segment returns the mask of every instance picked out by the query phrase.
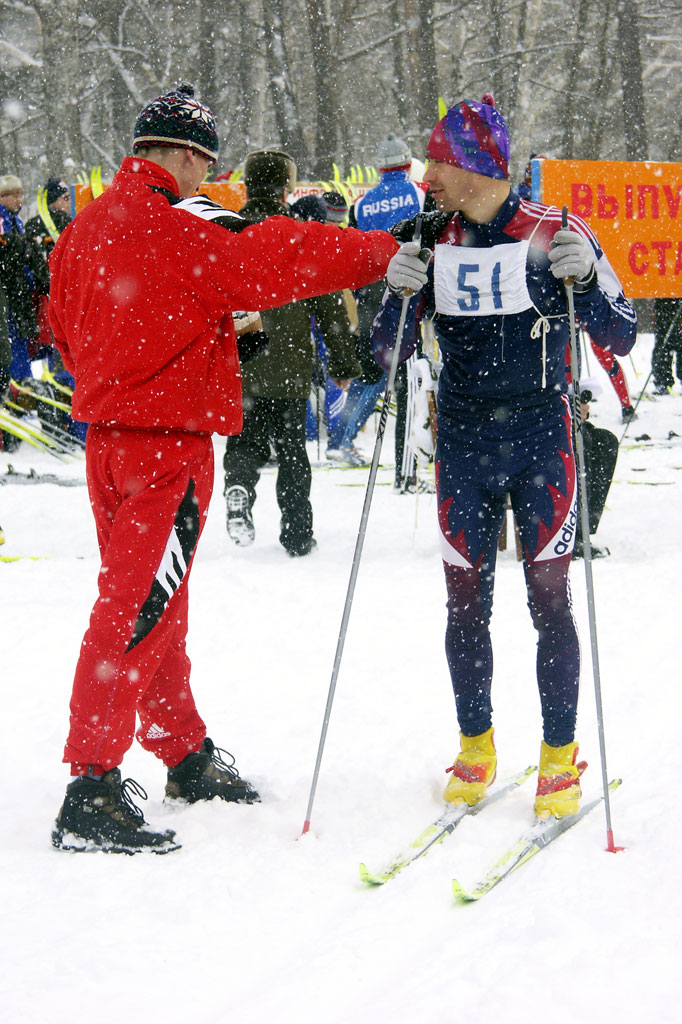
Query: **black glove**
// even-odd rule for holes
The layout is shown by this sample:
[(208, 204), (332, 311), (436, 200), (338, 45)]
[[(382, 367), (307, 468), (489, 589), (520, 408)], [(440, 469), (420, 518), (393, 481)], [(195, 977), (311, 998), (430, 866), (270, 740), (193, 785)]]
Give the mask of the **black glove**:
[(264, 330), (259, 330), (242, 334), (237, 339), (237, 345), (240, 364), (243, 365), (252, 359), (268, 350), (269, 342), (268, 336)]

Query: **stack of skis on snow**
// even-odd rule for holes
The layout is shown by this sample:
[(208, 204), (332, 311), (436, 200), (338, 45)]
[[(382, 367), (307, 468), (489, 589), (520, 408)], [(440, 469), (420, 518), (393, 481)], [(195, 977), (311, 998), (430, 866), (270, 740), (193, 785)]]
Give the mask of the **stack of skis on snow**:
[(6, 440), (17, 439), (62, 461), (68, 462), (83, 456), (84, 442), (80, 436), (69, 429), (73, 422), (71, 418), (71, 389), (58, 381), (50, 374), (46, 380), (30, 378), (20, 381), (11, 381), (9, 391), (0, 409), (0, 430), (4, 433), (5, 449), (11, 450)]
[[(535, 773), (537, 766), (531, 766), (508, 778), (476, 805), (470, 806), (464, 804), (448, 807), (417, 836), (411, 843), (382, 870), (375, 873), (370, 872), (363, 863), (360, 867), (360, 878), (369, 886), (379, 886), (385, 884), (405, 868), (424, 856), (428, 851), (451, 835), (466, 816), (475, 816), (517, 788)], [(576, 814), (559, 819), (539, 820), (517, 838), (477, 884), (467, 891), (456, 878), (452, 882), (453, 896), (458, 903), (477, 901), (502, 881), (582, 819), (605, 799), (602, 795), (587, 802)], [(613, 791), (620, 785), (622, 780), (616, 779), (609, 784), (609, 790)]]

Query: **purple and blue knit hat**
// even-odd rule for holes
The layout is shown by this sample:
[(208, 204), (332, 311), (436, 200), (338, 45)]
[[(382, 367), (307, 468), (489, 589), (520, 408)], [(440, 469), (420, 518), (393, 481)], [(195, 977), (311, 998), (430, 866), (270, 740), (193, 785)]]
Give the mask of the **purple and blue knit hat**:
[(144, 147), (165, 146), (170, 147), (183, 146), (197, 151), (215, 163), (218, 157), (219, 145), (215, 118), (210, 109), (195, 99), (193, 86), (182, 83), (173, 90), (157, 98), (145, 106), (138, 116), (134, 130), (133, 153)]
[(433, 130), (427, 148), (428, 159), (440, 161), (486, 176), (499, 179), (509, 179), (508, 165), (510, 153), (509, 135), (504, 119), (495, 108), (493, 97), (487, 93), (480, 101), (462, 101), (450, 108)]

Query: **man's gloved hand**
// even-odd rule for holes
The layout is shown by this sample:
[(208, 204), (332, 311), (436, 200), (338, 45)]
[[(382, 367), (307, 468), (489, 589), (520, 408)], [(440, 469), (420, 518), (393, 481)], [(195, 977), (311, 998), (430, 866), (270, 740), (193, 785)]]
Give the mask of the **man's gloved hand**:
[(386, 275), (386, 282), (389, 288), (394, 294), (402, 296), (406, 290), (413, 293), (419, 291), (427, 281), (427, 264), (419, 257), (422, 250), (420, 243), (413, 241), (402, 244), (389, 263)]
[(591, 286), (596, 275), (594, 251), (589, 243), (584, 237), (573, 231), (563, 228), (556, 232), (550, 245), (549, 258), (552, 265), (551, 272), (558, 280), (573, 277), (576, 285), (583, 290)]

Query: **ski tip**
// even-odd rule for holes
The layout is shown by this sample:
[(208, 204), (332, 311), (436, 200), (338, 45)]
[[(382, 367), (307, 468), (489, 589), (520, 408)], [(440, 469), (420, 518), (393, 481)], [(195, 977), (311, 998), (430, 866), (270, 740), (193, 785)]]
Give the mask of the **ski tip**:
[(369, 886), (381, 886), (384, 882), (386, 880), (371, 873), (364, 863), (361, 863), (359, 869), (360, 878), (363, 883)]
[(473, 894), (466, 891), (457, 879), (452, 879), (452, 890), (454, 899), (458, 903), (464, 903), (475, 902), (477, 897)]

